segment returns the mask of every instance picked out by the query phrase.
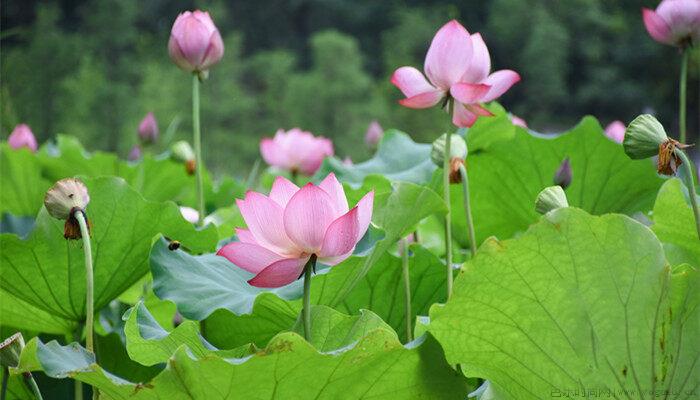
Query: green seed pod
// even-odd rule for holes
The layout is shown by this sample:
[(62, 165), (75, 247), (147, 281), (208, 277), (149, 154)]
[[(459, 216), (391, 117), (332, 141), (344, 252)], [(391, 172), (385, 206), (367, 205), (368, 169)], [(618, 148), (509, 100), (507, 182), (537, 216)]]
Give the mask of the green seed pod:
[[(467, 145), (463, 138), (459, 135), (451, 134), (450, 152), (449, 159), (451, 160), (457, 158), (463, 160), (465, 159), (468, 153)], [(431, 158), (432, 160), (437, 166), (442, 167), (444, 162), (446, 138), (447, 138), (447, 134), (443, 134), (436, 140), (432, 143)]]
[(81, 180), (73, 178), (66, 178), (56, 182), (47, 192), (44, 200), (44, 204), (49, 214), (55, 218), (63, 220), (67, 220), (71, 217), (71, 212), (76, 209), (85, 210), (86, 207), (90, 200), (89, 194), (87, 188)]
[(537, 196), (535, 204), (535, 208), (537, 212), (544, 215), (550, 211), (560, 208), (570, 207), (565, 193), (561, 186), (552, 186), (544, 189)]
[(654, 156), (659, 153), (659, 146), (668, 141), (668, 137), (661, 123), (654, 117), (648, 114), (643, 114), (634, 119), (628, 126), (624, 136), (623, 145), (625, 153), (632, 159), (642, 159)]
[(19, 364), (20, 354), (24, 346), (24, 342), (22, 334), (18, 332), (4, 340), (0, 345), (0, 364), (4, 367), (17, 367)]

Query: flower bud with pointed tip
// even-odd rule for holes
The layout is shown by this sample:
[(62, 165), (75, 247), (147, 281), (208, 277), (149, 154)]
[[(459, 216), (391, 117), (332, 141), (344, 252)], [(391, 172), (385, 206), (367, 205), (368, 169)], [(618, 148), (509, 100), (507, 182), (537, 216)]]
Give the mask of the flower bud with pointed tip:
[[(467, 156), (468, 152), (467, 145), (463, 138), (459, 135), (451, 134), (450, 153), (449, 158), (450, 160), (457, 158), (464, 160)], [(442, 168), (445, 154), (445, 149), (447, 134), (443, 134), (432, 143), (431, 156), (432, 161), (438, 166)]]
[(570, 207), (564, 190), (559, 186), (552, 186), (544, 189), (537, 196), (535, 204), (535, 208), (537, 212), (544, 215), (550, 211), (560, 208)]
[(366, 132), (365, 137), (365, 144), (371, 148), (375, 148), (378, 144), (382, 138), (384, 133), (383, 129), (377, 120), (373, 120), (370, 124)]
[(24, 124), (19, 124), (14, 128), (12, 132), (8, 138), (8, 143), (11, 148), (15, 149), (19, 149), (24, 147), (28, 148), (31, 152), (36, 152), (38, 145), (36, 140), (31, 130), (28, 125)]
[(561, 186), (562, 189), (566, 189), (570, 185), (572, 181), (573, 173), (571, 166), (570, 161), (567, 156), (562, 162), (555, 174), (552, 182), (556, 185)]
[(20, 355), (25, 344), (21, 333), (17, 332), (6, 339), (0, 344), (0, 365), (7, 368), (13, 368), (19, 366)]
[(134, 145), (130, 151), (127, 158), (130, 161), (136, 161), (140, 159), (142, 154), (141, 149), (138, 145)]
[(154, 116), (153, 112), (149, 112), (142, 120), (139, 125), (138, 130), (138, 136), (142, 143), (147, 144), (151, 144), (156, 142), (159, 135), (159, 131), (157, 121)]
[(224, 53), (224, 43), (218, 30), (208, 12), (197, 11), (187, 11), (179, 15), (173, 25), (168, 45), (169, 54), (174, 63), (184, 71), (199, 73), (201, 77), (212, 66), (221, 60)]
[(656, 118), (648, 114), (643, 114), (634, 119), (628, 126), (625, 133), (623, 141), (623, 147), (626, 154), (633, 159), (642, 159), (654, 156), (659, 153), (659, 146), (668, 141), (668, 137), (663, 126)]

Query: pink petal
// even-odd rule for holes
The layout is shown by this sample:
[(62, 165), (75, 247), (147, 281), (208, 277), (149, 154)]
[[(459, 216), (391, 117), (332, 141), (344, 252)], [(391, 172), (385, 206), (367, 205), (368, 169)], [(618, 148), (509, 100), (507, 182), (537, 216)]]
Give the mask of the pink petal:
[(471, 36), (473, 50), (472, 57), (466, 71), (460, 80), (463, 82), (477, 83), (486, 79), (490, 71), (491, 67), (490, 55), (487, 47), (480, 33), (476, 33)]
[(478, 104), (468, 104), (464, 106), (470, 111), (478, 116), (493, 116), (494, 114), (487, 109), (482, 106)]
[(489, 102), (499, 97), (509, 89), (513, 85), (521, 79), (519, 74), (511, 70), (500, 70), (489, 75), (482, 83), (491, 86), (489, 91), (481, 101), (484, 102)]
[(438, 104), (445, 94), (442, 90), (432, 90), (432, 91), (423, 93), (407, 98), (399, 100), (399, 104), (409, 108), (418, 109), (429, 108)]
[(438, 31), (433, 39), (425, 59), (424, 69), (428, 78), (433, 85), (443, 90), (447, 90), (463, 76), (467, 69), (468, 63), (472, 55), (472, 48), (471, 37), (465, 28), (454, 19), (446, 24)]
[(334, 208), (336, 212), (335, 217), (340, 216), (348, 212), (349, 208), (342, 184), (337, 179), (334, 173), (330, 173), (318, 186), (326, 192), (330, 197), (333, 203)]
[(285, 232), (283, 220), (284, 210), (280, 205), (262, 194), (254, 192), (248, 192), (244, 200), (237, 200), (237, 204), (242, 215), (250, 231), (258, 244), (279, 254), (287, 255), (296, 253), (297, 250)]
[(260, 143), (260, 151), (263, 158), (266, 163), (273, 166), (280, 166), (284, 159), (284, 155), (281, 151), (276, 144), (273, 139), (267, 138), (263, 138)]
[(349, 252), (353, 250), (358, 240), (359, 228), (359, 219), (358, 208), (356, 207), (331, 223), (325, 234), (322, 247), (318, 255), (320, 257), (335, 257)]
[(613, 140), (618, 143), (622, 143), (624, 139), (626, 128), (625, 124), (621, 121), (617, 120), (609, 124), (605, 129), (605, 135), (609, 138)]
[(455, 126), (460, 127), (470, 127), (477, 121), (478, 115), (469, 110), (465, 105), (455, 100), (453, 110), (453, 116), (452, 121)]
[(643, 8), (642, 11), (644, 23), (647, 30), (651, 37), (658, 42), (666, 44), (673, 44), (673, 41), (671, 33), (671, 29), (667, 22), (654, 11), (647, 8)]
[(295, 149), (291, 151), (305, 151), (298, 164), (300, 172), (308, 176), (313, 175), (320, 167), (324, 159), (328, 156), (332, 156), (334, 153), (333, 145), (331, 140), (321, 136), (314, 138), (311, 134), (310, 138), (310, 142), (304, 146), (304, 150)]
[(287, 179), (281, 176), (276, 177), (269, 195), (269, 198), (273, 200), (282, 207), (284, 208), (295, 193), (299, 191), (299, 187)]
[(491, 87), (485, 84), (463, 83), (457, 83), (452, 86), (450, 90), (451, 95), (458, 101), (467, 104), (478, 103), (490, 91)]
[(209, 69), (213, 65), (217, 63), (223, 56), (224, 52), (224, 46), (222, 38), (218, 30), (215, 30), (211, 35), (209, 40), (209, 44), (201, 64), (200, 69), (205, 70)]
[(283, 259), (283, 257), (258, 245), (239, 242), (233, 242), (222, 247), (216, 254), (220, 256), (224, 257), (237, 266), (252, 273), (257, 274), (271, 264)]
[(371, 191), (361, 198), (356, 205), (356, 207), (358, 210), (358, 219), (359, 223), (358, 230), (358, 241), (363, 237), (367, 230), (371, 221), (373, 211), (374, 191)]
[(326, 230), (335, 218), (335, 212), (334, 203), (330, 196), (321, 188), (309, 183), (300, 190), (291, 198), (284, 211), (283, 216), (284, 229), (289, 238), (303, 251), (309, 254), (315, 253), (321, 248)]
[(238, 238), (239, 242), (251, 244), (257, 244), (257, 243), (254, 237), (251, 232), (247, 229), (241, 228), (235, 228), (237, 238)]
[(422, 93), (430, 92), (436, 90), (425, 78), (422, 73), (415, 68), (406, 66), (400, 68), (395, 71), (391, 78), (391, 83), (401, 90), (406, 97), (412, 97)]
[(299, 258), (285, 259), (272, 263), (247, 282), (252, 286), (266, 288), (274, 288), (284, 286), (293, 282), (299, 278), (309, 257)]

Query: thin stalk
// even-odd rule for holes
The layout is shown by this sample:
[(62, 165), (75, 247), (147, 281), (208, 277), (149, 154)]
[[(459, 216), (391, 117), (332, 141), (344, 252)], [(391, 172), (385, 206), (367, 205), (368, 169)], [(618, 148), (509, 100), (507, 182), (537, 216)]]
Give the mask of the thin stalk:
[(27, 372), (22, 374), (26, 385), (28, 386), (34, 395), (36, 399), (40, 400), (44, 400), (38, 386), (31, 372)]
[[(81, 381), (74, 380), (74, 400), (83, 400), (83, 386)], [(82, 330), (83, 328), (82, 323), (78, 323), (78, 325), (74, 333), (73, 340), (79, 343), (81, 340)], [(67, 338), (69, 340), (71, 339)]]
[(311, 341), (311, 307), (310, 294), (312, 273), (315, 267), (317, 257), (314, 253), (305, 266), (304, 273), (303, 309), (304, 336), (307, 341)]
[(475, 256), (477, 249), (475, 239), (475, 234), (472, 213), (471, 214), (470, 197), (468, 176), (466, 168), (464, 164), (460, 164), (459, 169), (462, 181), (463, 194), (464, 200), (464, 206), (468, 231), (468, 240), (470, 244), (471, 257)]
[(199, 218), (198, 221), (198, 226), (202, 226), (205, 215), (202, 172), (203, 166), (201, 152), (200, 110), (199, 87), (199, 76), (195, 73), (193, 76), (192, 96), (193, 108), (192, 112), (193, 130), (193, 138), (195, 157), (196, 186), (197, 194)]
[(679, 123), (680, 137), (679, 139), (681, 143), (686, 143), (686, 106), (687, 84), (687, 72), (689, 55), (690, 51), (686, 48), (682, 50), (682, 56), (679, 89)]
[(694, 166), (689, 157), (685, 153), (685, 152), (677, 148), (676, 147), (675, 152), (682, 160), (685, 169), (686, 175), (686, 183), (689, 193), (690, 200), (692, 208), (693, 209), (698, 237), (700, 240), (700, 210), (697, 201), (697, 196), (694, 181), (693, 174), (693, 170), (692, 166)]
[(86, 349), (94, 354), (93, 330), (94, 318), (94, 285), (92, 256), (90, 236), (84, 214), (82, 210), (77, 210), (74, 215), (79, 224), (83, 243), (83, 248), (85, 257), (86, 279)]
[(0, 400), (5, 400), (6, 398), (6, 394), (8, 385), (9, 377), (9, 370), (7, 367), (3, 367), (2, 384), (0, 391)]
[(451, 298), (453, 283), (452, 260), (452, 245), (451, 222), (450, 186), (449, 176), (450, 168), (451, 135), (448, 131), (446, 138), (443, 161), (443, 192), (447, 210), (445, 217), (445, 239), (446, 263), (447, 281), (446, 285), (447, 291), (447, 300)]
[(412, 317), (411, 298), (410, 274), (409, 267), (409, 241), (405, 238), (401, 239), (402, 248), (402, 267), (405, 296), (406, 333), (406, 341), (410, 343), (413, 339)]

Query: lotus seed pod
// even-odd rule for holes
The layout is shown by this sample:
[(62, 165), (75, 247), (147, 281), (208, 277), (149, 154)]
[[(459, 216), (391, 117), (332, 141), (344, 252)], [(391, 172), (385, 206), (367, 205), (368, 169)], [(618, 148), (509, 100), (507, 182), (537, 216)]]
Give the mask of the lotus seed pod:
[(643, 114), (634, 119), (628, 126), (623, 139), (623, 145), (625, 153), (632, 159), (642, 159), (651, 157), (658, 154), (660, 145), (668, 141), (669, 139), (661, 123), (654, 117), (648, 114)]
[(87, 188), (81, 180), (73, 178), (68, 178), (57, 181), (47, 192), (44, 200), (44, 204), (50, 215), (58, 219), (67, 220), (71, 217), (71, 212), (75, 209), (84, 210), (89, 202), (90, 198)]
[(22, 334), (18, 332), (4, 340), (0, 345), (0, 365), (7, 368), (12, 367), (17, 367), (19, 364), (20, 354), (24, 346), (24, 342)]
[(559, 186), (553, 186), (543, 189), (537, 196), (535, 204), (535, 208), (537, 212), (544, 215), (550, 211), (560, 208), (564, 208), (569, 206), (565, 191)]
[[(467, 145), (463, 138), (459, 135), (451, 134), (450, 152), (449, 159), (451, 160), (455, 158), (463, 160), (465, 159), (468, 153)], [(436, 140), (432, 143), (431, 158), (434, 163), (440, 167), (442, 167), (444, 162), (446, 138), (447, 138), (447, 134), (443, 134)]]

